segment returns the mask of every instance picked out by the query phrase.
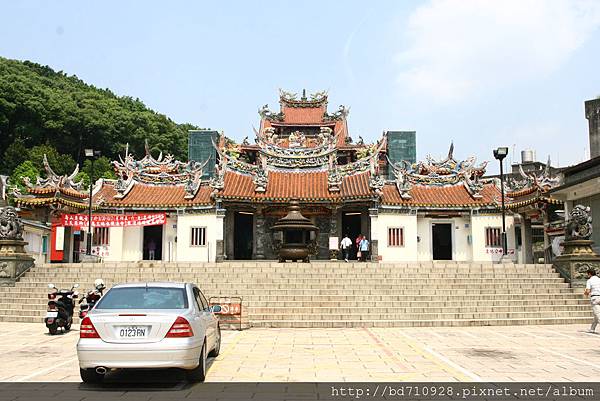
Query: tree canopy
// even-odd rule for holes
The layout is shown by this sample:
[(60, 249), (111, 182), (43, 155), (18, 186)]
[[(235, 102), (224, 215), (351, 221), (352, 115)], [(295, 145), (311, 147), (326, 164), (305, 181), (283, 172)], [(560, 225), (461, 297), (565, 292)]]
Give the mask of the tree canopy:
[[(17, 167), (29, 160), (37, 170), (43, 171), (40, 157), (46, 152), (53, 170), (60, 174), (71, 173), (76, 163), (82, 164), (84, 148), (99, 150), (109, 160), (115, 160), (128, 142), (131, 151), (138, 155), (144, 155), (144, 143), (146, 139), (152, 150), (169, 153), (181, 160), (187, 160), (187, 130), (198, 128), (189, 124), (177, 124), (164, 115), (150, 110), (138, 99), (126, 96), (118, 96), (107, 89), (99, 89), (75, 77), (32, 62), (11, 60), (0, 57), (0, 174), (12, 174)], [(99, 170), (104, 175), (103, 167), (107, 164), (102, 161)], [(27, 171), (31, 172), (31, 166), (27, 166)]]

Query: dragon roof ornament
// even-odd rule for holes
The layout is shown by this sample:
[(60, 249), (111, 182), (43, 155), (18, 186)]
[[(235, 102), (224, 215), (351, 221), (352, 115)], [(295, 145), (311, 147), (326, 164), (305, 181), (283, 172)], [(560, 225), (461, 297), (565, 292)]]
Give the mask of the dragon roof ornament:
[(297, 94), (292, 92), (284, 91), (286, 90), (279, 89), (280, 95), (280, 104), (289, 107), (298, 107), (303, 108), (320, 107), (327, 104), (328, 95), (327, 91), (322, 91), (311, 94), (307, 98), (306, 94), (306, 90), (303, 90), (301, 98), (299, 100)]
[(153, 157), (146, 141), (145, 146), (145, 157), (137, 161), (129, 151), (129, 145), (127, 144), (124, 158), (119, 155), (119, 161), (113, 161), (113, 166), (117, 176), (115, 187), (117, 194), (115, 198), (120, 199), (125, 197), (133, 187), (137, 183), (160, 186), (169, 185), (180, 185), (185, 187), (186, 191), (185, 199), (193, 199), (201, 185), (203, 172), (208, 160), (203, 163), (195, 161), (182, 162), (174, 159), (172, 155), (163, 156), (162, 151), (157, 159)]
[(53, 189), (57, 191), (69, 189), (80, 192), (84, 181), (81, 180), (77, 182), (75, 181), (76, 177), (79, 172), (79, 168), (78, 164), (70, 175), (59, 175), (53, 171), (48, 162), (46, 154), (43, 155), (43, 165), (46, 172), (46, 179), (38, 176), (36, 179), (36, 183), (33, 185), (28, 177), (23, 177), (23, 182), (30, 191)]
[(540, 174), (533, 172), (529, 172), (527, 173), (523, 170), (522, 165), (519, 165), (519, 172), (520, 178), (513, 178), (508, 180), (508, 192), (516, 195), (517, 192), (531, 190), (531, 191), (540, 190), (541, 192), (545, 192), (552, 188), (557, 187), (560, 183), (560, 177), (556, 176), (553, 177), (551, 173), (551, 160), (549, 156), (544, 170)]
[(403, 199), (410, 199), (410, 190), (413, 185), (423, 185), (444, 186), (460, 184), (462, 183), (473, 198), (481, 198), (480, 192), (483, 188), (480, 178), (485, 174), (487, 162), (476, 165), (476, 157), (471, 157), (459, 162), (453, 157), (454, 145), (451, 144), (446, 158), (440, 161), (434, 160), (431, 156), (427, 156), (426, 161), (411, 164), (405, 161), (398, 163), (393, 163), (388, 159), (389, 165), (393, 168), (393, 172), (396, 178), (396, 185), (400, 194)]

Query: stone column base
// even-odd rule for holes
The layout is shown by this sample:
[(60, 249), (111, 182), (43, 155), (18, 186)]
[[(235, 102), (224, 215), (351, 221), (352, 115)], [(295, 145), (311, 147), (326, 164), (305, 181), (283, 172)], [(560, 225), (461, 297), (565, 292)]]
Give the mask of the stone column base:
[(593, 241), (589, 240), (571, 240), (564, 242), (564, 252), (554, 260), (553, 265), (559, 272), (563, 278), (570, 282), (572, 287), (584, 287), (587, 279), (586, 271), (591, 268), (595, 269), (596, 271), (600, 271), (600, 256), (592, 249)]
[(27, 243), (27, 242), (20, 240), (0, 240), (0, 286), (15, 286), (16, 281), (27, 271), (34, 266), (34, 259), (25, 252), (24, 247)]

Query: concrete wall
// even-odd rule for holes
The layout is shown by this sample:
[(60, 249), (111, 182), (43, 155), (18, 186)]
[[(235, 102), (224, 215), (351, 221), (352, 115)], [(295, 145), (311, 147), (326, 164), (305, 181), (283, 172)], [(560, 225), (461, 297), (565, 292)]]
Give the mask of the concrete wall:
[[(501, 215), (474, 215), (471, 219), (471, 232), (472, 238), (473, 260), (485, 262), (499, 261), (502, 255), (502, 248), (487, 248), (485, 245), (485, 233), (486, 227), (493, 227), (502, 228), (502, 220)], [(506, 217), (507, 247), (510, 259), (516, 259), (515, 250), (516, 246), (514, 226), (514, 220), (512, 216), (508, 215)]]
[[(182, 262), (198, 262), (215, 261), (216, 257), (216, 241), (223, 238), (223, 229), (222, 220), (218, 219), (216, 214), (210, 214), (184, 215), (178, 216), (177, 225), (177, 261)], [(191, 246), (191, 231), (192, 227), (206, 227), (206, 240), (207, 244), (204, 246)]]
[[(378, 217), (371, 220), (371, 233), (372, 239), (378, 241), (378, 250), (381, 261), (385, 262), (396, 261), (414, 261), (418, 260), (417, 251), (417, 215), (389, 214), (379, 213)], [(404, 246), (400, 247), (388, 247), (388, 228), (397, 228), (400, 227), (404, 229)]]

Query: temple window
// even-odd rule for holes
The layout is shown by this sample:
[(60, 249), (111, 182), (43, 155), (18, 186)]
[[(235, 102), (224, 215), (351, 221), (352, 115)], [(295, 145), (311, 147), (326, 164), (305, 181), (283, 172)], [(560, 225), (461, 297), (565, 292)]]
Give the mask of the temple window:
[(107, 227), (96, 227), (94, 228), (93, 239), (93, 245), (96, 246), (102, 246), (109, 245), (109, 228)]
[(206, 246), (206, 227), (191, 227), (191, 241), (190, 245), (193, 246)]
[(388, 228), (388, 246), (391, 247), (403, 247), (404, 245), (404, 229), (401, 227), (391, 227), (393, 228)]
[(485, 231), (486, 237), (486, 247), (502, 247), (501, 229), (497, 227), (486, 227)]

